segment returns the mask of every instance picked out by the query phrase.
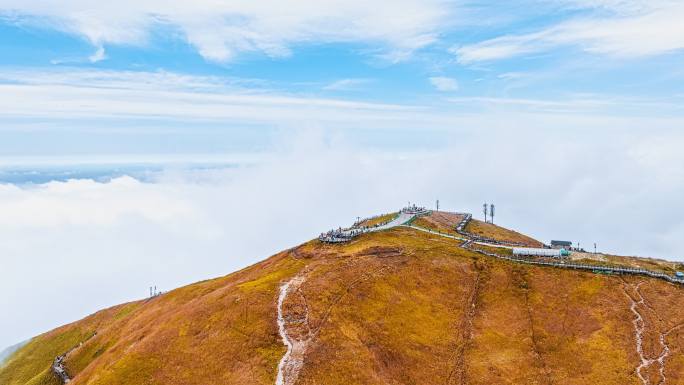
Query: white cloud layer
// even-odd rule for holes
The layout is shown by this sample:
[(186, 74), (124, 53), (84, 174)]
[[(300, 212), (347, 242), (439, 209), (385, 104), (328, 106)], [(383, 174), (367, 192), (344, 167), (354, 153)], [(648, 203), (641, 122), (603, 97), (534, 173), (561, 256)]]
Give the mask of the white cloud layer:
[(445, 92), (449, 92), (458, 90), (459, 86), (457, 80), (453, 78), (445, 77), (430, 77), (429, 80), (432, 85), (439, 91)]
[(106, 59), (106, 53), (104, 47), (100, 46), (99, 46), (95, 52), (90, 56), (89, 55), (89, 60), (92, 64), (93, 63), (99, 62)]
[(221, 121), (230, 120), (258, 123), (301, 122), (302, 117), (311, 120), (350, 121), (350, 113), (354, 120), (396, 120), (410, 113), (415, 113), (424, 108), (412, 106), (293, 95), (258, 86), (258, 81), (243, 80), (208, 76), (195, 76), (164, 72), (101, 71), (89, 70), (45, 71), (17, 70), (13, 71), (0, 71), (0, 118), (54, 119), (117, 118), (125, 117), (132, 118), (197, 119), (196, 121)]
[(607, 10), (611, 15), (585, 16), (566, 20), (540, 31), (523, 34), (509, 34), (474, 44), (454, 47), (450, 50), (457, 56), (460, 63), (465, 64), (504, 59), (522, 55), (541, 52), (564, 46), (575, 46), (589, 53), (622, 57), (638, 57), (664, 54), (684, 49), (684, 4), (679, 1), (569, 1), (579, 7), (602, 8)]
[(362, 86), (366, 85), (372, 81), (371, 79), (357, 78), (349, 78), (337, 80), (323, 87), (324, 90), (333, 91), (346, 91), (359, 90)]
[(338, 0), (328, 1), (294, 0), (284, 3), (274, 0), (253, 1), (247, 0), (199, 0), (190, 2), (151, 0), (100, 2), (81, 0), (60, 1), (54, 0), (28, 2), (19, 0), (1, 0), (0, 11), (17, 22), (42, 25), (83, 36), (99, 48), (104, 44), (145, 44), (155, 27), (179, 31), (206, 59), (217, 61), (228, 61), (240, 52), (259, 51), (271, 56), (288, 56), (292, 45), (313, 42), (355, 42), (368, 43), (382, 48), (387, 56), (399, 58), (434, 41), (439, 27), (447, 20), (449, 11), (446, 0), (386, 0), (369, 2), (361, 0)]
[(154, 183), (143, 183), (125, 176), (104, 184), (83, 180), (24, 187), (0, 184), (0, 259), (2, 266), (0, 285), (0, 308), (8, 309), (0, 320), (0, 346), (6, 346), (109, 305), (145, 296), (148, 286), (156, 283), (162, 290), (227, 273), (309, 239), (321, 231), (353, 221), (356, 217), (395, 210), (408, 200), (430, 205), (438, 198), (445, 209), (477, 212), (484, 200), (497, 203), (497, 222), (544, 240), (562, 238), (589, 244), (597, 241), (601, 251), (656, 256), (684, 260), (684, 220), (675, 213), (684, 190), (684, 155), (680, 150), (684, 137), (681, 130), (654, 129), (643, 133), (618, 128), (604, 131), (531, 129), (511, 120), (499, 128), (460, 130), (443, 139), (450, 144), (443, 149), (392, 155), (355, 149), (342, 136), (325, 143), (316, 131), (304, 131), (295, 139), (277, 147), (285, 149), (253, 167), (204, 172), (200, 178), (191, 173), (170, 171)]
[[(20, 121), (36, 129), (41, 127), (41, 120), (49, 122), (48, 128), (70, 130), (79, 122), (97, 122), (96, 127), (123, 125), (129, 120), (134, 121), (128, 129), (143, 132), (149, 124), (158, 127), (181, 122), (189, 129), (212, 123), (250, 127), (255, 125), (284, 128), (317, 127), (359, 129), (444, 129), (499, 126), (515, 118), (531, 127), (553, 127), (557, 129), (583, 127), (596, 129), (616, 125), (624, 129), (656, 125), (661, 128), (678, 127), (682, 124), (682, 105), (678, 99), (661, 100), (618, 97), (607, 95), (570, 95), (564, 98), (539, 100), (515, 98), (476, 97), (446, 98), (455, 103), (418, 105), (359, 101), (293, 94), (269, 88), (269, 83), (261, 80), (189, 75), (170, 72), (142, 72), (68, 69), (52, 71), (26, 69), (0, 71), (0, 121), (4, 122), (0, 131), (22, 130)], [(430, 80), (446, 91), (454, 91), (459, 86), (452, 78), (434, 78)], [(349, 81), (334, 87), (349, 87)]]

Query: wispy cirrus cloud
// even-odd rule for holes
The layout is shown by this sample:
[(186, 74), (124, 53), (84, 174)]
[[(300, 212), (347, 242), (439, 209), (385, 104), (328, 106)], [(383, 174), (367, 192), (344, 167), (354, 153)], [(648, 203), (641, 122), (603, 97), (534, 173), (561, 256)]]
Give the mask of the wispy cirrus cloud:
[(438, 91), (447, 92), (455, 91), (459, 89), (459, 85), (456, 79), (453, 78), (440, 76), (441, 77), (431, 77), (428, 79), (430, 82)]
[(106, 59), (106, 53), (104, 47), (100, 46), (99, 46), (93, 54), (88, 58), (91, 63), (94, 63), (99, 62)]
[(552, 50), (561, 47), (575, 47), (589, 53), (621, 57), (638, 57), (664, 54), (684, 49), (684, 25), (681, 21), (684, 17), (684, 3), (669, 1), (587, 1), (569, 1), (577, 7), (603, 8), (607, 13), (585, 15), (567, 20), (535, 32), (520, 34), (509, 34), (473, 44), (452, 47), (451, 51), (463, 65), (505, 59)]
[(372, 79), (358, 78), (349, 78), (337, 80), (323, 87), (324, 90), (333, 91), (346, 91), (357, 90), (368, 83), (372, 82)]
[[(322, 126), (332, 129), (344, 128), (383, 129), (410, 129), (427, 128), (438, 130), (456, 126), (466, 128), (487, 127), (497, 121), (524, 121), (529, 125), (542, 125), (560, 128), (578, 124), (597, 128), (625, 114), (631, 118), (620, 118), (624, 128), (642, 124), (633, 119), (636, 115), (644, 119), (657, 119), (666, 127), (679, 123), (682, 115), (681, 103), (671, 98), (642, 98), (600, 94), (574, 94), (544, 99), (490, 95), (478, 96), (449, 97), (429, 103), (394, 103), (330, 97), (309, 92), (298, 94), (274, 88), (272, 83), (258, 79), (195, 75), (164, 71), (143, 71), (87, 70), (78, 68), (45, 70), (45, 69), (0, 70), (0, 130), (32, 130), (44, 126), (56, 130), (68, 130), (78, 125), (89, 125), (94, 128), (123, 127), (132, 132), (174, 125), (197, 129), (216, 124), (226, 127), (301, 127), (305, 125)], [(430, 80), (434, 85), (447, 92), (459, 88), (455, 79), (443, 77)], [(533, 115), (541, 112), (554, 114), (539, 117)], [(334, 87), (351, 86), (346, 81)], [(490, 114), (497, 109), (503, 114)]]
[(120, 118), (131, 118), (210, 121), (231, 121), (248, 123), (287, 124), (308, 119), (330, 122), (337, 121), (349, 121), (351, 112), (359, 120), (396, 120), (425, 109), (418, 106), (348, 100), (311, 96), (302, 96), (269, 88), (269, 84), (256, 79), (244, 79), (182, 74), (164, 71), (148, 72), (73, 69), (52, 71), (39, 70), (0, 70), (0, 119), (22, 117), (28, 119), (77, 119), (93, 118), (102, 120)]
[(159, 0), (129, 0), (93, 3), (85, 0), (62, 1), (52, 0), (33, 2), (6, 0), (0, 3), (0, 13), (17, 23), (31, 24), (60, 30), (85, 37), (98, 48), (108, 44), (146, 44), (154, 28), (163, 27), (175, 29), (208, 60), (220, 62), (229, 61), (242, 52), (260, 52), (273, 57), (290, 55), (291, 45), (313, 42), (357, 42), (370, 44), (381, 49), (383, 55), (399, 58), (436, 40), (441, 25), (450, 19), (451, 3), (443, 0), (386, 0), (371, 2), (360, 0), (332, 1), (293, 0), (284, 4), (276, 0), (255, 1), (239, 0), (176, 2), (172, 4)]

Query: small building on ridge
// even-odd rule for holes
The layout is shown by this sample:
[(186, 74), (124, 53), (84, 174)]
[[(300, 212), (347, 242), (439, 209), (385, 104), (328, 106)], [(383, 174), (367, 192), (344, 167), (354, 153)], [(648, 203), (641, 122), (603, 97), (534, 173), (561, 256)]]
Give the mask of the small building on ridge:
[(572, 246), (572, 242), (568, 241), (552, 240), (551, 243), (551, 247), (555, 249), (562, 249), (571, 250)]

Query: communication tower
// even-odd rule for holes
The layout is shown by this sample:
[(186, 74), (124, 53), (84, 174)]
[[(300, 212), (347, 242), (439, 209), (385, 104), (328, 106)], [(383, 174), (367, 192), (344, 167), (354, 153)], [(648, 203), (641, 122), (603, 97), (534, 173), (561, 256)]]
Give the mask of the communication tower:
[(492, 204), (490, 204), (490, 220), (493, 225), (494, 222), (495, 210), (495, 206), (492, 202)]

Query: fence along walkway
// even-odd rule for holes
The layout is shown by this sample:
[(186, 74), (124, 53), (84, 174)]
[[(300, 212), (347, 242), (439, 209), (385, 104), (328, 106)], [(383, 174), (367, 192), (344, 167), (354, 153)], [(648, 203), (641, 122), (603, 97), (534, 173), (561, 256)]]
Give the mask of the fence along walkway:
[(403, 209), (397, 216), (385, 223), (374, 226), (366, 227), (353, 227), (346, 229), (340, 229), (321, 234), (319, 238), (320, 241), (328, 243), (341, 243), (350, 241), (356, 236), (366, 233), (380, 231), (403, 225), (409, 222), (416, 217), (430, 213), (426, 210), (409, 210)]
[(408, 227), (420, 231), (433, 234), (452, 239), (462, 241), (467, 241), (468, 245), (473, 244), (477, 244), (490, 247), (497, 248), (508, 249), (512, 250), (515, 246), (503, 245), (505, 244), (491, 243), (485, 242), (457, 236), (421, 227), (410, 224), (405, 224), (404, 227)]
[(477, 249), (470, 248), (470, 244), (477, 244), (490, 247), (512, 249), (511, 246), (496, 244), (489, 244), (485, 242), (479, 242), (431, 230), (411, 225), (404, 225), (406, 227), (444, 237), (462, 241), (465, 241), (461, 246), (475, 252), (485, 255), (518, 263), (547, 266), (570, 269), (619, 274), (641, 275), (665, 280), (672, 283), (680, 284), (684, 284), (684, 278), (678, 278), (664, 273), (646, 269), (622, 267), (615, 267), (573, 263), (543, 261), (539, 261), (502, 255)]
[[(494, 248), (513, 249), (513, 245), (482, 241), (480, 237), (470, 238), (465, 238), (420, 227), (410, 224), (411, 220), (430, 211), (420, 212), (402, 212), (391, 221), (381, 226), (370, 228), (345, 229), (330, 236), (326, 234), (320, 235), (319, 240), (330, 243), (338, 243), (350, 241), (354, 236), (368, 232), (378, 231), (400, 226), (464, 242), (461, 246), (475, 252), (489, 256), (518, 263), (588, 271), (606, 273), (640, 275), (660, 279), (677, 284), (684, 284), (684, 278), (679, 278), (664, 273), (646, 269), (637, 268), (604, 266), (562, 262), (538, 261), (488, 252), (469, 247), (473, 244)], [(472, 214), (463, 214), (464, 218), (457, 226), (456, 231), (460, 234), (465, 236), (470, 234), (461, 231), (472, 218)]]
[(457, 224), (456, 228), (456, 232), (473, 240), (477, 242), (486, 242), (489, 246), (494, 245), (502, 245), (513, 246), (526, 247), (526, 245), (522, 243), (513, 242), (507, 241), (502, 241), (482, 236), (477, 235), (466, 231), (465, 228), (472, 219), (472, 214), (468, 213), (457, 213), (463, 216), (463, 219)]

